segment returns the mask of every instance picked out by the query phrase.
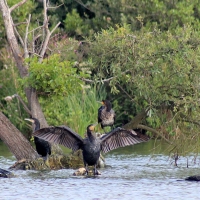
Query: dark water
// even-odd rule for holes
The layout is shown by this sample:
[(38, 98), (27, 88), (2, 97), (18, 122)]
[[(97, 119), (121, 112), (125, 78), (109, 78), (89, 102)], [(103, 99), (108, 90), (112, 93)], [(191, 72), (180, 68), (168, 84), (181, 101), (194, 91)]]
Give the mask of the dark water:
[[(114, 200), (151, 199), (155, 200), (182, 199), (200, 199), (200, 182), (189, 182), (182, 180), (186, 177), (191, 175), (200, 174), (200, 169), (199, 159), (198, 157), (195, 164), (192, 155), (188, 157), (189, 161), (189, 168), (187, 168), (187, 161), (186, 157), (181, 157), (178, 161), (178, 167), (174, 166), (172, 161), (166, 153), (159, 153), (166, 147), (162, 144), (161, 149), (159, 149), (154, 152), (154, 156), (151, 154), (153, 146), (153, 142), (147, 142), (149, 143), (140, 144), (130, 147), (119, 149), (105, 155), (107, 165), (104, 169), (100, 169), (102, 175), (95, 177), (78, 177), (72, 176), (74, 170), (70, 169), (66, 169), (54, 171), (45, 171), (41, 172), (35, 171), (14, 171), (16, 178), (0, 178), (0, 200), (21, 200), (25, 199), (60, 200), (80, 200), (108, 200), (106, 199)], [(0, 143), (0, 167), (7, 170), (15, 161), (15, 159), (6, 147)]]

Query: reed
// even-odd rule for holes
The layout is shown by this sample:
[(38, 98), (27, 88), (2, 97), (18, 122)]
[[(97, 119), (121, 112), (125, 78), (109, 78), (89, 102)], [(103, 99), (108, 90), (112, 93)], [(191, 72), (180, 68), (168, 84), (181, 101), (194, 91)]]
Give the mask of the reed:
[[(89, 87), (87, 88), (82, 88), (84, 89), (80, 92), (75, 93), (69, 96), (56, 100), (58, 101), (51, 101), (55, 103), (51, 106), (48, 106), (48, 111), (44, 113), (50, 125), (64, 125), (68, 126), (74, 130), (76, 132), (83, 136), (86, 130), (86, 127), (90, 124), (96, 123), (97, 121), (98, 108), (101, 106), (97, 101), (100, 101), (106, 98), (106, 93), (103, 87)], [(101, 131), (101, 130), (100, 126), (96, 126), (96, 131)]]

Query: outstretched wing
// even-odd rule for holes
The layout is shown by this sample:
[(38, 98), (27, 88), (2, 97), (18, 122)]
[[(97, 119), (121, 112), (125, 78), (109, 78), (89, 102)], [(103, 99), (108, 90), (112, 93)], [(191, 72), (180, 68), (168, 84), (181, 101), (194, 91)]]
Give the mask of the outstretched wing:
[(117, 128), (99, 138), (101, 139), (101, 148), (102, 152), (106, 153), (110, 151), (118, 148), (136, 144), (138, 143), (145, 142), (149, 140), (149, 137), (145, 135), (140, 133), (136, 133), (136, 132), (132, 130), (128, 130), (120, 128)]
[(41, 138), (52, 143), (55, 143), (60, 144), (69, 148), (73, 150), (74, 151), (79, 150), (83, 142), (83, 140), (80, 135), (79, 135), (68, 127), (64, 126), (57, 126), (55, 127), (50, 127), (39, 129), (39, 130), (34, 132), (33, 135), (37, 137)]

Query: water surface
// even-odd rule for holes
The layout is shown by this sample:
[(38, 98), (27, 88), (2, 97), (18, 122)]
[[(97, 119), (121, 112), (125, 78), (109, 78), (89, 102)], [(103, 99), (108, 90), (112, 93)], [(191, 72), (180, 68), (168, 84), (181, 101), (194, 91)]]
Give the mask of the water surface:
[[(152, 200), (160, 199), (164, 200), (173, 199), (200, 199), (200, 182), (190, 182), (182, 180), (186, 177), (191, 175), (200, 174), (199, 165), (199, 157), (196, 163), (193, 162), (193, 155), (189, 156), (189, 168), (187, 168), (187, 160), (185, 157), (181, 157), (178, 161), (178, 167), (175, 167), (173, 161), (169, 157), (167, 153), (154, 152), (154, 155), (151, 154), (153, 146), (153, 142), (149, 142), (129, 147), (119, 149), (111, 152), (105, 155), (106, 161), (106, 166), (104, 169), (100, 169), (102, 175), (95, 177), (76, 177), (72, 175), (74, 171), (73, 169), (69, 169), (46, 171), (23, 171), (19, 170), (14, 172), (16, 176), (15, 178), (0, 178), (0, 200), (15, 200), (32, 199), (53, 200), (57, 199), (62, 200), (83, 200), (120, 200), (124, 199), (128, 200), (137, 199), (154, 199)], [(11, 165), (15, 163), (15, 159), (6, 147), (0, 143), (0, 167), (7, 170)]]

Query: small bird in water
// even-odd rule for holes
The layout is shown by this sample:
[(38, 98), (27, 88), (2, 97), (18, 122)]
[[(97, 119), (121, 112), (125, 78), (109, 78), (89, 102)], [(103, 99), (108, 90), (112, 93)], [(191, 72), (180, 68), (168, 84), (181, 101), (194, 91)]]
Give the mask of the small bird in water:
[[(45, 161), (47, 159), (48, 155), (51, 155), (51, 147), (49, 143), (49, 142), (46, 141), (37, 137), (34, 137), (34, 141), (36, 148), (37, 153), (43, 157), (44, 157)], [(34, 118), (29, 119), (29, 118), (24, 119), (31, 122), (35, 125), (34, 131), (36, 131), (40, 129), (40, 123), (38, 119)]]
[(15, 175), (11, 172), (0, 168), (0, 177), (7, 178), (15, 177), (13, 176)]
[(64, 126), (60, 126), (43, 128), (33, 133), (34, 136), (39, 137), (52, 143), (57, 143), (65, 146), (73, 150), (73, 151), (82, 150), (84, 165), (88, 175), (88, 166), (94, 166), (94, 175), (100, 175), (96, 168), (97, 162), (100, 156), (100, 152), (106, 153), (112, 150), (117, 148), (135, 144), (148, 141), (150, 139), (146, 135), (140, 134), (135, 133), (137, 132), (126, 130), (121, 128), (117, 128), (106, 134), (98, 138), (95, 132), (94, 134), (94, 128), (98, 123), (92, 124), (87, 127), (87, 135), (84, 139), (78, 134), (72, 130), (68, 127)]
[(102, 105), (98, 110), (98, 123), (102, 124), (101, 125), (101, 127), (104, 131), (106, 133), (105, 129), (103, 128), (107, 126), (113, 127), (111, 129), (111, 130), (114, 129), (115, 115), (116, 117), (115, 112), (112, 108), (112, 105), (110, 101), (108, 100), (102, 100)]
[(185, 180), (190, 181), (200, 181), (200, 175), (193, 175), (195, 176), (190, 176), (185, 179)]

